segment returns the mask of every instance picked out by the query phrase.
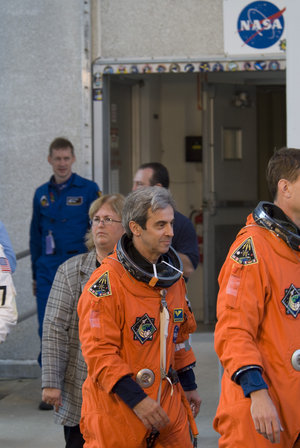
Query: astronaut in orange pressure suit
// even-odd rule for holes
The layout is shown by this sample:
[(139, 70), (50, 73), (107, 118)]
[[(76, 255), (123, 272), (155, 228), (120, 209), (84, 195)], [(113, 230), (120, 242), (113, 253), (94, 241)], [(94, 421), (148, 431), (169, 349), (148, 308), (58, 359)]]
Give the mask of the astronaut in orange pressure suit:
[(264, 448), (271, 447), (273, 443), (282, 448), (300, 447), (300, 313), (300, 150), (283, 148), (273, 155), (268, 163), (267, 176), (270, 191), (274, 198), (274, 203), (260, 202), (248, 219), (245, 227), (241, 229), (227, 256), (219, 277), (220, 288), (217, 305), (217, 323), (215, 333), (215, 349), (224, 368), (220, 401), (214, 421), (214, 429), (220, 433), (219, 448)]
[(150, 447), (193, 447), (189, 431), (189, 421), (196, 435), (197, 431), (193, 419), (199, 411), (201, 401), (197, 392), (193, 370), (195, 358), (189, 342), (189, 334), (196, 330), (195, 320), (185, 295), (185, 284), (181, 274), (182, 264), (175, 251), (170, 246), (173, 234), (174, 207), (172, 198), (167, 190), (159, 187), (146, 187), (131, 193), (126, 199), (123, 214), (123, 223), (126, 233), (119, 241), (113, 254), (104, 259), (101, 265), (92, 275), (83, 292), (78, 305), (79, 331), (83, 355), (88, 367), (88, 376), (83, 387), (83, 399), (81, 429), (87, 448), (110, 447), (127, 448)]

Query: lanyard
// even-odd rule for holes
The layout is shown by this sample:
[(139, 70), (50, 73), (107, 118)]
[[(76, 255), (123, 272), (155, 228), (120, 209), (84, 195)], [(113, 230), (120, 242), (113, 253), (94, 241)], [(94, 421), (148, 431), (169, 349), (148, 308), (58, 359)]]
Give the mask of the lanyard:
[(165, 379), (170, 383), (171, 387), (171, 396), (173, 393), (173, 385), (170, 379), (167, 375), (166, 368), (166, 350), (168, 334), (169, 320), (169, 314), (167, 306), (166, 297), (167, 292), (165, 288), (160, 291), (161, 298), (160, 311), (160, 367), (161, 379), (157, 399), (158, 403), (160, 403), (161, 396), (162, 380)]

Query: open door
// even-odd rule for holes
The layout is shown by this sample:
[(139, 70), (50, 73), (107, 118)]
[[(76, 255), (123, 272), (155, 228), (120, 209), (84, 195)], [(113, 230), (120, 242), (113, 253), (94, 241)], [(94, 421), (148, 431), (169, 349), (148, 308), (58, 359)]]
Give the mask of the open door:
[(255, 93), (255, 86), (237, 86), (233, 84), (220, 84), (206, 84), (204, 88), (203, 143), (204, 179), (203, 193), (204, 243), (204, 323), (214, 322), (216, 318), (216, 302), (218, 290), (217, 278), (229, 248), (239, 230), (245, 222), (247, 216), (256, 205), (257, 201), (257, 155)]
[(132, 185), (132, 97), (132, 82), (129, 80), (112, 76), (110, 82), (110, 134), (110, 192), (119, 192), (126, 195), (131, 191)]

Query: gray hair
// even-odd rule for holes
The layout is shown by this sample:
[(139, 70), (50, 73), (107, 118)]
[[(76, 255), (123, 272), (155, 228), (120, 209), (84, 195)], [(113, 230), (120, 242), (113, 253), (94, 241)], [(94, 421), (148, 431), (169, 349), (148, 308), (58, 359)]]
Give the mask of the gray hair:
[(150, 209), (153, 213), (160, 209), (164, 209), (170, 205), (175, 211), (175, 203), (168, 189), (158, 186), (152, 186), (150, 187), (143, 187), (132, 192), (126, 197), (122, 217), (123, 226), (128, 237), (132, 238), (132, 233), (129, 226), (130, 221), (133, 221), (137, 223), (144, 229), (146, 228), (146, 224), (148, 217), (148, 210)]

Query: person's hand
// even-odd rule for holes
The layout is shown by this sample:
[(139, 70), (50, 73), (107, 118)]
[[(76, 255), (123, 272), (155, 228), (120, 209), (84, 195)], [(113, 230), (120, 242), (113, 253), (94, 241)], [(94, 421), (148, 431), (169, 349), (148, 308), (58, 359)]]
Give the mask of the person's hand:
[(143, 423), (150, 432), (154, 428), (158, 430), (169, 424), (169, 420), (168, 416), (161, 406), (155, 401), (148, 396), (147, 396), (134, 407), (133, 410), (137, 416)]
[(263, 436), (272, 443), (280, 443), (280, 431), (283, 431), (279, 418), (277, 411), (268, 393), (267, 389), (262, 389), (250, 393), (251, 401), (251, 413), (252, 417), (255, 427), (256, 431)]
[(193, 416), (195, 419), (200, 410), (201, 403), (202, 401), (196, 389), (195, 390), (189, 391), (185, 391), (185, 395), (190, 405), (193, 415)]
[(32, 287), (33, 295), (36, 296), (36, 280), (33, 280), (32, 283)]
[(59, 408), (62, 404), (61, 390), (60, 389), (52, 388), (44, 388), (42, 392), (42, 400), (45, 402), (54, 406), (56, 412), (58, 412)]

